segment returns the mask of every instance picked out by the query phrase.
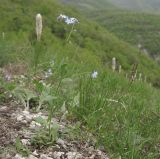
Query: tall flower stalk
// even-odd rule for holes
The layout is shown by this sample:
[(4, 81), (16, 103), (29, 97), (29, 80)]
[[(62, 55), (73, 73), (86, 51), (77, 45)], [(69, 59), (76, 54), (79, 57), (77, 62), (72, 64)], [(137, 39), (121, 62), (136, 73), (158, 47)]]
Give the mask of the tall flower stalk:
[(68, 42), (74, 30), (74, 28), (75, 24), (79, 23), (78, 19), (71, 17), (65, 16), (67, 15), (60, 14), (57, 18), (58, 21), (63, 21), (68, 25), (72, 25), (72, 27), (67, 38), (66, 39), (67, 43)]
[(42, 30), (43, 29), (42, 18), (41, 14), (37, 14), (36, 17), (36, 29), (37, 41), (40, 41), (41, 40)]
[(34, 67), (34, 72), (36, 75), (37, 69), (37, 68), (40, 58), (40, 56), (43, 51), (43, 45), (41, 43), (41, 39), (43, 27), (42, 15), (39, 13), (36, 15), (36, 20), (35, 18), (36, 22), (35, 21), (36, 25), (36, 28), (35, 28), (37, 39), (37, 43), (35, 44), (34, 53), (33, 63)]
[(74, 29), (74, 25), (76, 24), (72, 24), (72, 27), (70, 32), (66, 40), (68, 42), (71, 36)]
[(122, 67), (123, 66), (119, 65), (118, 72), (121, 73), (122, 71)]
[(112, 69), (114, 73), (116, 69), (116, 58), (114, 56), (112, 59)]

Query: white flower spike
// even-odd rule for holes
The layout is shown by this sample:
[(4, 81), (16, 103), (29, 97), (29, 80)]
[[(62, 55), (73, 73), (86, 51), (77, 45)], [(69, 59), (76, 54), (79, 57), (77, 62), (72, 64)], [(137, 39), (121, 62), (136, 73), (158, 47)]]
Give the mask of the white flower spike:
[(114, 56), (112, 59), (112, 67), (113, 73), (116, 69), (116, 58)]
[(37, 40), (40, 41), (41, 40), (42, 30), (43, 26), (42, 22), (42, 18), (41, 14), (37, 14), (36, 17), (36, 28)]

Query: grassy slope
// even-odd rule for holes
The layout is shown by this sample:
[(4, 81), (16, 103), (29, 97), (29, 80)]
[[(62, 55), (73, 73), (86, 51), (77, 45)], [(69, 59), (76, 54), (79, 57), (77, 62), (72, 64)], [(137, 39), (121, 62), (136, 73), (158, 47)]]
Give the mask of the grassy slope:
[[(159, 20), (160, 22), (160, 18), (159, 14), (155, 14), (139, 12), (130, 11), (124, 10), (117, 8), (109, 3), (103, 1), (102, 5), (98, 5), (93, 1), (91, 4), (90, 1), (85, 2), (82, 0), (81, 2), (82, 4), (86, 4), (86, 3), (93, 7), (98, 9), (96, 11), (90, 10), (85, 8), (81, 6), (82, 13), (86, 14), (88, 17), (93, 19), (100, 23), (110, 31), (112, 32), (121, 39), (135, 45), (136, 47), (140, 42), (142, 44), (143, 48), (147, 50), (153, 57), (157, 57), (160, 53), (160, 49), (159, 44), (160, 40), (159, 31), (160, 25)], [(144, 3), (143, 1), (138, 2), (136, 1), (129, 1), (127, 0), (127, 2), (124, 0), (124, 2), (119, 1), (119, 3), (123, 5), (127, 4), (133, 6), (136, 4), (136, 6), (141, 6), (145, 8), (145, 5), (148, 5), (153, 7), (153, 9), (156, 5), (158, 6), (160, 5), (157, 1), (152, 2), (148, 2)], [(70, 3), (76, 6), (71, 0), (68, 0)], [(112, 3), (114, 4), (115, 3), (111, 0)], [(78, 9), (80, 8), (79, 6)]]
[[(50, 62), (51, 58), (55, 58), (54, 75), (65, 74), (65, 77), (69, 77), (76, 82), (74, 68), (82, 73), (95, 69), (100, 69), (99, 75), (97, 79), (83, 78), (80, 81), (78, 86), (73, 90), (74, 83), (66, 84), (66, 88), (58, 85), (59, 81), (55, 81), (55, 77), (53, 77), (53, 83), (56, 83), (63, 93), (58, 96), (58, 100), (62, 100), (57, 104), (65, 102), (68, 107), (70, 113), (86, 126), (87, 130), (94, 134), (99, 144), (104, 146), (112, 158), (142, 158), (149, 159), (158, 158), (159, 132), (159, 91), (152, 88), (147, 84), (137, 82), (132, 85), (123, 77), (108, 70), (104, 71), (104, 68), (114, 55), (116, 56), (125, 69), (130, 68), (130, 63), (137, 61), (141, 64), (140, 68), (149, 75), (153, 78), (157, 77), (159, 73), (159, 68), (153, 61), (142, 55), (138, 55), (138, 50), (126, 43), (120, 40), (96, 24), (86, 20), (73, 10), (62, 6), (50, 0), (42, 0), (40, 4), (38, 0), (5, 0), (7, 1), (0, 0), (0, 17), (3, 23), (0, 24), (0, 30), (5, 32), (6, 36), (0, 43), (0, 50), (1, 64), (5, 64), (11, 60), (15, 62), (23, 61), (32, 64), (35, 52), (39, 53), (41, 63)], [(76, 26), (77, 32), (72, 35), (71, 44), (66, 44), (65, 39), (68, 34), (70, 27), (56, 21), (56, 18), (61, 12), (79, 18), (80, 24)], [(44, 31), (41, 44), (37, 44), (34, 32), (34, 19), (37, 12), (43, 13), (44, 21)], [(66, 62), (67, 69), (61, 73), (59, 67), (59, 63)], [(78, 103), (78, 107), (73, 107), (75, 105)], [(65, 94), (64, 89), (67, 90)]]
[(153, 1), (147, 0), (110, 0), (108, 1), (112, 3), (118, 7), (125, 8), (123, 9), (136, 10), (148, 12), (159, 12), (160, 10), (159, 11), (160, 1), (158, 0), (151, 0)]
[[(83, 63), (84, 64), (88, 65), (90, 69), (94, 69), (97, 67), (102, 68), (103, 66), (110, 67), (111, 60), (114, 55), (125, 70), (130, 69), (131, 65), (137, 61), (140, 65), (139, 70), (148, 76), (151, 80), (155, 81), (159, 74), (160, 69), (158, 67), (154, 62), (144, 55), (139, 55), (138, 50), (126, 43), (120, 40), (97, 24), (86, 20), (82, 17), (73, 9), (67, 9), (67, 7), (58, 4), (53, 1), (48, 0), (46, 1), (42, 1), (39, 5), (36, 0), (32, 1), (32, 7), (30, 6), (31, 2), (26, 0), (22, 2), (18, 0), (11, 1), (11, 0), (4, 1), (0, 0), (1, 5), (1, 13), (0, 17), (2, 22), (0, 25), (0, 31), (6, 33), (7, 43), (1, 46), (3, 50), (8, 50), (12, 52), (13, 60), (16, 53), (17, 52), (10, 49), (15, 49), (18, 45), (19, 50), (21, 51), (20, 56), (26, 55), (27, 49), (30, 49), (30, 52), (34, 52), (35, 40), (35, 26), (34, 22), (35, 18), (35, 14), (38, 12), (42, 13), (44, 20), (44, 31), (42, 39), (43, 46), (45, 51), (48, 56), (44, 56), (42, 59), (47, 61), (47, 58), (56, 57), (60, 59), (63, 57), (67, 57), (71, 59), (73, 63), (77, 63), (75, 61), (83, 67)], [(57, 22), (56, 18), (60, 13), (64, 13), (71, 16), (76, 17), (80, 20), (80, 24), (76, 25), (77, 32), (73, 33), (70, 44), (64, 44), (66, 38), (71, 30), (71, 26), (66, 26), (65, 24)], [(7, 42), (10, 43), (11, 48), (4, 48), (4, 46), (8, 46)], [(28, 53), (29, 60), (33, 55)], [(7, 56), (7, 52), (5, 55), (3, 54), (0, 56)], [(19, 46), (23, 46), (22, 50)], [(75, 54), (75, 50), (77, 50)]]
[[(86, 8), (82, 7), (78, 7), (82, 13), (86, 15), (91, 19), (96, 21), (108, 30), (114, 34), (121, 39), (133, 45), (137, 48), (138, 44), (142, 44), (142, 51), (144, 51), (144, 53), (148, 54), (158, 62), (160, 62), (160, 48), (159, 44), (160, 40), (159, 31), (160, 25), (159, 20), (160, 22), (160, 16), (155, 14), (146, 13), (123, 10), (115, 7), (114, 6), (110, 7), (110, 5), (105, 4), (106, 8), (104, 10), (104, 4), (102, 8), (101, 6), (94, 3), (94, 0), (91, 4), (89, 1), (85, 2), (82, 0), (81, 3), (93, 5), (98, 10), (86, 10)], [(77, 5), (72, 2), (70, 4), (74, 5), (76, 6)], [(132, 3), (136, 3), (135, 1)], [(152, 2), (153, 3), (156, 1)], [(151, 3), (146, 3), (149, 4)]]
[(86, 124), (87, 128), (97, 137), (99, 145), (103, 144), (110, 155), (111, 159), (117, 159), (121, 158), (128, 159), (158, 159), (159, 157), (158, 146), (160, 138), (159, 133), (159, 118), (160, 113), (159, 96), (159, 91), (154, 90), (146, 85), (138, 82), (130, 86), (126, 80), (111, 73), (107, 73), (102, 75), (95, 80), (83, 80), (80, 85), (80, 106), (74, 112), (80, 121)]
[(109, 7), (114, 7), (110, 2), (109, 4), (107, 0), (101, 0), (97, 1), (91, 0), (61, 0), (61, 2), (63, 2), (67, 4), (74, 5), (77, 7), (78, 6), (80, 10), (82, 7), (86, 9), (84, 10), (94, 10), (92, 11), (96, 10), (101, 9), (106, 9), (106, 7), (109, 8), (107, 7), (111, 8)]

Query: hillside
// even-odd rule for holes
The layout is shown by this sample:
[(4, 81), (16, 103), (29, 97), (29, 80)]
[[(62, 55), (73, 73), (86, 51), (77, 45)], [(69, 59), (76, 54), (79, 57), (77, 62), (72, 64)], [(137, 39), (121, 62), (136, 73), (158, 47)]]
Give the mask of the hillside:
[[(9, 45), (3, 43), (2, 49), (11, 51), (15, 49), (13, 48), (21, 45), (25, 48), (22, 50), (21, 56), (25, 54), (28, 49), (32, 52), (34, 47), (35, 39), (31, 38), (35, 37), (34, 30), (34, 17), (37, 12), (41, 12), (44, 17), (44, 26), (43, 43), (46, 53), (50, 56), (57, 56), (58, 59), (64, 56), (72, 59), (73, 63), (81, 61), (82, 68), (84, 63), (89, 66), (90, 69), (95, 69), (95, 67), (110, 67), (112, 57), (116, 57), (118, 61), (126, 71), (130, 69), (132, 64), (136, 62), (140, 64), (139, 71), (143, 72), (148, 78), (155, 82), (160, 69), (154, 62), (144, 55), (139, 55), (139, 50), (124, 42), (120, 40), (112, 34), (107, 31), (101, 27), (97, 24), (86, 20), (73, 10), (57, 4), (55, 6), (55, 2), (47, 1), (49, 3), (40, 4), (36, 7), (37, 0), (33, 1), (34, 7), (30, 9), (30, 1), (25, 1), (21, 2), (17, 1), (13, 2), (9, 0), (5, 1), (0, 0), (1, 8), (0, 8), (2, 13), (0, 17), (3, 23), (0, 24), (1, 32), (6, 32), (7, 43), (11, 43), (10, 49), (3, 47)], [(64, 45), (65, 40), (71, 30), (71, 26), (68, 26), (63, 23), (57, 22), (57, 16), (63, 13), (78, 18), (80, 23), (74, 27), (77, 31), (76, 33), (75, 31), (71, 37), (71, 43)], [(16, 8), (16, 11), (14, 15), (12, 14), (13, 10), (8, 3), (12, 3), (13, 8)], [(48, 58), (52, 58), (47, 56), (43, 58), (43, 61), (47, 57)], [(55, 49), (55, 54), (51, 53)], [(29, 61), (31, 55), (28, 52), (29, 56)], [(74, 53), (74, 50), (77, 50), (77, 53)], [(62, 50), (62, 46), (66, 48)], [(7, 52), (6, 55), (2, 55), (7, 57)], [(14, 54), (13, 59), (10, 58), (13, 62)], [(52, 7), (54, 9), (52, 12)]]
[(98, 0), (100, 1), (92, 0), (60, 0), (66, 3), (68, 3), (72, 5), (79, 6), (81, 10), (81, 7), (83, 7), (89, 10), (92, 9), (92, 10), (94, 9), (98, 10), (99, 9), (114, 8), (127, 9), (127, 10), (143, 12), (154, 13), (160, 13), (159, 6), (160, 8), (160, 1), (158, 0), (125, 0)]
[[(89, 10), (91, 9), (86, 10), (85, 7), (79, 6), (79, 7), (73, 2), (69, 0), (68, 1), (69, 3), (78, 7), (76, 8), (81, 10), (80, 11), (90, 19), (96, 21), (108, 30), (117, 36), (121, 39), (127, 42), (128, 42), (136, 47), (141, 44), (141, 51), (149, 55), (155, 60), (159, 62), (160, 62), (160, 54), (159, 50), (160, 50), (159, 44), (160, 38), (159, 39), (160, 18), (159, 14), (144, 13), (140, 11), (140, 12), (129, 11), (118, 8), (118, 4), (116, 8), (116, 6), (109, 7), (107, 6), (111, 6), (107, 4), (114, 4), (114, 2), (107, 3), (105, 0), (106, 3), (103, 3), (103, 7), (99, 6), (92, 2), (91, 4), (89, 1), (85, 2), (81, 1), (81, 5), (87, 3), (96, 8), (98, 9), (96, 10)], [(132, 5), (134, 8), (134, 4), (140, 5), (141, 4), (145, 9), (145, 5), (152, 5), (149, 3), (156, 4), (156, 1), (152, 1), (144, 3), (144, 1), (132, 1), (127, 0), (122, 3), (123, 7), (126, 4), (130, 4), (135, 3)], [(119, 2), (121, 4), (121, 1), (117, 1)], [(157, 5), (158, 7), (158, 2)], [(138, 10), (138, 5), (137, 8)]]
[(113, 3), (110, 3), (106, 0), (98, 0), (100, 1), (92, 0), (59, 0), (62, 2), (66, 4), (68, 4), (72, 6), (74, 5), (74, 6), (79, 8), (80, 9), (81, 9), (86, 12), (90, 11), (91, 10), (93, 11), (101, 9), (112, 8), (115, 6), (111, 4)]
[(149, 0), (107, 0), (111, 3), (123, 9), (134, 10), (144, 12), (151, 12), (158, 13), (160, 11), (159, 9), (160, 5), (160, 1), (158, 0), (151, 0), (153, 1)]
[[(159, 114), (160, 92), (158, 88), (160, 85), (159, 81), (160, 67), (150, 58), (146, 55), (140, 53), (138, 49), (130, 44), (120, 39), (97, 23), (86, 18), (79, 12), (75, 8), (64, 5), (57, 0), (37, 0), (0, 0), (0, 17), (1, 21), (0, 26), (0, 135), (0, 158), (7, 159), (11, 158), (16, 159), (21, 153), (21, 159), (42, 159), (50, 157), (50, 159), (59, 158), (73, 159), (77, 157), (80, 159), (87, 158), (118, 159), (122, 158), (127, 159), (131, 158), (136, 159), (140, 158), (145, 159), (159, 159), (159, 127)], [(138, 70), (132, 70), (132, 76), (138, 75), (134, 81), (130, 80), (132, 66), (138, 63)], [(117, 60), (116, 71), (112, 65), (114, 56)], [(120, 65), (122, 66), (122, 71), (117, 71)], [(36, 32), (39, 33), (36, 37)]]
[(154, 59), (160, 62), (160, 58), (159, 60), (160, 54), (160, 49), (159, 44), (160, 40), (159, 31), (160, 25), (159, 20), (160, 22), (160, 16), (158, 15), (154, 15), (145, 13), (145, 14), (120, 10), (107, 10), (105, 11), (99, 11), (95, 12), (89, 16), (91, 18), (95, 20), (101, 24), (105, 27), (111, 32), (118, 36), (119, 38), (132, 44), (137, 48), (140, 43), (141, 45), (141, 50), (148, 54)]

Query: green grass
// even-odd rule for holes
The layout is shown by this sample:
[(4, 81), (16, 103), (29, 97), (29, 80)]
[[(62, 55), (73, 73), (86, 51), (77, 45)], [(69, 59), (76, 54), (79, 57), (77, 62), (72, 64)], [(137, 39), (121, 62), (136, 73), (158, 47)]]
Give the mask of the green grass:
[(99, 79), (95, 79), (81, 78), (79, 86), (79, 103), (74, 110), (74, 115), (76, 114), (77, 118), (87, 127), (90, 132), (92, 132), (97, 139), (98, 145), (104, 145), (105, 149), (111, 154), (111, 158), (118, 158), (137, 159), (141, 158), (152, 159), (158, 159), (159, 155), (158, 145), (160, 140), (159, 131), (160, 131), (159, 126), (160, 115), (159, 104), (159, 91), (153, 89), (146, 84), (140, 82), (130, 85), (128, 81), (116, 75), (109, 72), (107, 72), (97, 78)]

